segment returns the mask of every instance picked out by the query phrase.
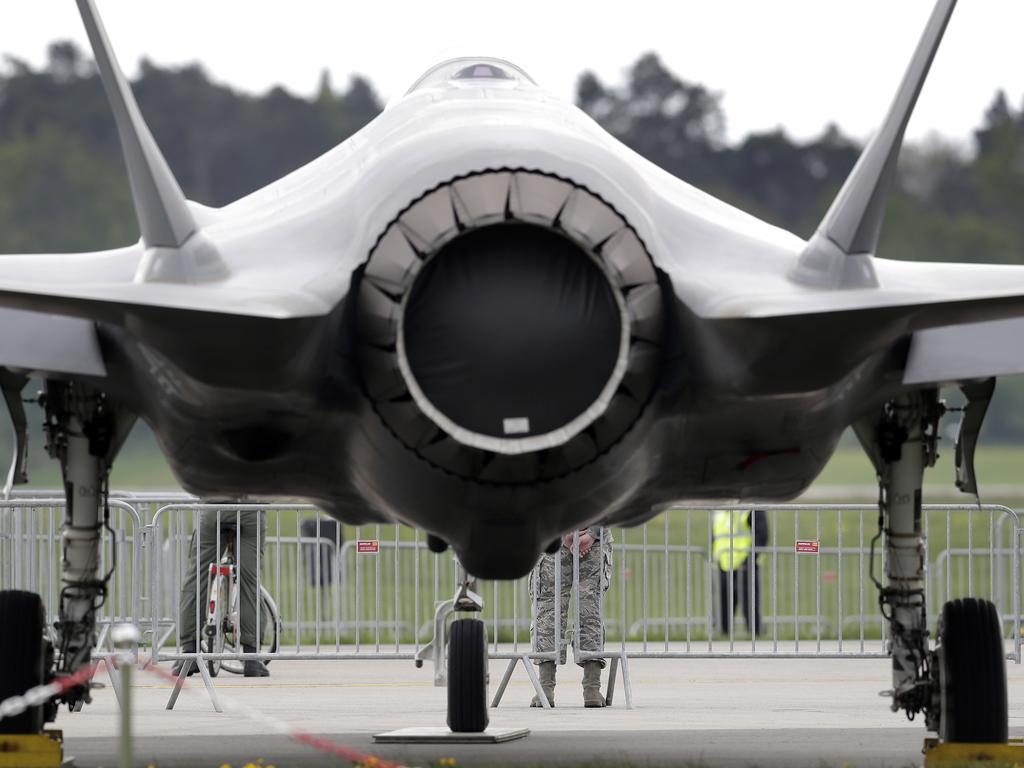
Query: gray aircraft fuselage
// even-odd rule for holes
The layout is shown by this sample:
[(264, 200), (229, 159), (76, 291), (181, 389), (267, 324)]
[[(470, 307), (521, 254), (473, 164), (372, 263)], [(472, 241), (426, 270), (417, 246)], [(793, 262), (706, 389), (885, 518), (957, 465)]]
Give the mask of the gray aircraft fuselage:
[[(849, 339), (837, 345), (827, 324), (814, 332), (798, 331), (790, 338), (759, 328), (773, 321), (708, 321), (693, 315), (666, 290), (665, 348), (653, 393), (624, 435), (585, 465), (541, 482), (480, 481), (458, 476), (418, 455), (389, 430), (362, 389), (356, 356), (351, 302), (345, 301), (326, 319), (265, 321), (265, 327), (237, 326), (229, 317), (195, 328), (180, 356), (204, 371), (207, 358), (218, 358), (227, 380), (206, 382), (118, 327), (99, 326), (112, 395), (152, 425), (168, 461), (187, 489), (200, 495), (292, 496), (312, 499), (335, 517), (351, 523), (397, 520), (426, 529), (454, 545), (471, 571), (485, 577), (519, 575), (532, 566), (538, 550), (563, 531), (597, 520), (620, 523), (643, 520), (675, 500), (788, 499), (802, 492), (826, 463), (846, 425), (891, 397), (902, 371), (906, 346), (893, 338)], [(731, 367), (729, 361), (762, 360), (756, 369)], [(817, 372), (800, 376), (803, 392), (794, 386), (794, 370)], [(512, 461), (532, 462), (531, 454)]]

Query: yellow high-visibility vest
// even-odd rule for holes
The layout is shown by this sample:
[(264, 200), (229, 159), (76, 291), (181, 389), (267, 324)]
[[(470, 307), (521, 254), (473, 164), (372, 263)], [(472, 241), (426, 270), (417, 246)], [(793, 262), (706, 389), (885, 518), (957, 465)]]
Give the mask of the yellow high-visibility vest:
[(713, 536), (712, 557), (719, 565), (720, 569), (727, 572), (739, 568), (748, 558), (752, 548), (751, 511), (743, 511), (715, 510), (713, 517), (712, 532)]

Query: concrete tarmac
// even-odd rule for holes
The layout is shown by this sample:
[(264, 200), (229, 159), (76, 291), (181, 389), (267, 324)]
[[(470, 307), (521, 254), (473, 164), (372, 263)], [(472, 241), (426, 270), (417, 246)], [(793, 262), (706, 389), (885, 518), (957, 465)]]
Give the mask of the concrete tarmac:
[[(888, 709), (888, 700), (877, 694), (888, 685), (889, 663), (886, 659), (721, 659), (635, 660), (630, 661), (635, 709), (625, 710), (620, 682), (613, 707), (601, 710), (582, 708), (581, 669), (571, 664), (560, 668), (555, 710), (530, 709), (531, 685), (520, 666), (499, 708), (490, 710), (492, 725), (530, 727), (531, 735), (520, 741), (494, 745), (374, 745), (372, 734), (416, 725), (435, 726), (445, 722), (446, 690), (433, 687), (429, 668), (416, 669), (410, 661), (274, 661), (269, 679), (247, 679), (223, 673), (214, 681), (220, 695), (296, 728), (383, 758), (417, 766), (437, 765), (440, 758), (455, 757), (458, 766), (538, 765), (731, 766), (920, 766), (924, 726)], [(165, 768), (241, 768), (248, 764), (285, 767), (346, 765), (345, 761), (320, 754), (235, 711), (215, 714), (198, 675), (191, 678), (174, 711), (164, 710), (171, 686), (156, 678), (137, 676), (133, 689), (137, 766)], [(61, 713), (55, 726), (64, 730), (67, 753), (76, 757), (78, 768), (111, 768), (117, 764), (118, 708), (110, 687), (95, 692), (93, 704), (78, 714)], [(1009, 663), (1011, 736), (1024, 736), (1024, 669)], [(491, 662), (492, 694), (507, 662)]]

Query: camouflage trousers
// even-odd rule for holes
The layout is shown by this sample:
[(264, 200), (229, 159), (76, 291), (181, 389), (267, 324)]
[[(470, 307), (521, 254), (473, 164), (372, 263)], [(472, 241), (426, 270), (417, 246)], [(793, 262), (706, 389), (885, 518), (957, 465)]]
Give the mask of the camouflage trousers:
[[(533, 621), (531, 628), (534, 650), (538, 652), (551, 652), (555, 650), (555, 569), (560, 566), (561, 592), (559, 624), (561, 637), (559, 644), (560, 664), (566, 663), (566, 632), (568, 621), (568, 610), (573, 582), (573, 556), (570, 549), (564, 546), (554, 555), (543, 555), (530, 576), (530, 590), (533, 606)], [(602, 611), (603, 593), (608, 588), (611, 566), (611, 535), (606, 529), (603, 544), (595, 544), (588, 554), (579, 558), (579, 590), (576, 598), (579, 605), (579, 626), (577, 630), (580, 650), (591, 652), (603, 651), (605, 631)], [(605, 664), (603, 658), (600, 662), (602, 668)], [(582, 667), (583, 661), (577, 661)]]

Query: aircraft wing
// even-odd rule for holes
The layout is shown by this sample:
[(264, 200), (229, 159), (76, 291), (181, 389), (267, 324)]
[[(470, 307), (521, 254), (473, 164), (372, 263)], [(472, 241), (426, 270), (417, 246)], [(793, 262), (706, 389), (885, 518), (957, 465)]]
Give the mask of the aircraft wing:
[(88, 376), (103, 377), (106, 373), (94, 324), (81, 319), (43, 313), (0, 308), (0, 366), (35, 373), (76, 374)]
[(1024, 373), (1024, 349), (1020, 342), (1024, 335), (1024, 317), (1005, 320), (938, 327), (917, 332), (913, 335), (903, 380), (905, 384), (938, 383), (951, 383), (997, 376)]
[(907, 317), (908, 330), (1024, 315), (1024, 265), (941, 263), (899, 261), (870, 257), (870, 264), (878, 286), (831, 290), (814, 289), (796, 284), (784, 277), (782, 269), (776, 268), (773, 274), (732, 275), (732, 287), (725, 287), (694, 310), (703, 317), (718, 319), (761, 318), (804, 315), (808, 316), (834, 312), (899, 312)]
[(276, 319), (323, 315), (330, 311), (336, 298), (306, 287), (314, 283), (318, 266), (312, 264), (309, 272), (289, 271), (288, 264), (272, 265), (253, 264), (251, 268), (238, 270), (213, 280), (189, 281), (140, 280), (135, 275), (147, 262), (146, 248), (140, 244), (131, 247), (94, 253), (60, 254), (0, 255), (0, 307), (59, 314), (120, 324), (128, 313), (143, 314), (148, 310), (174, 310)]

